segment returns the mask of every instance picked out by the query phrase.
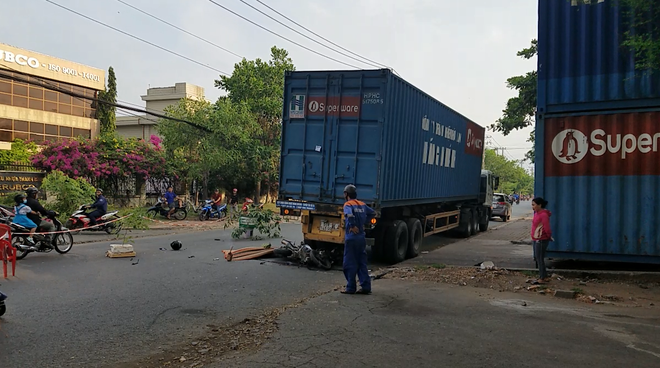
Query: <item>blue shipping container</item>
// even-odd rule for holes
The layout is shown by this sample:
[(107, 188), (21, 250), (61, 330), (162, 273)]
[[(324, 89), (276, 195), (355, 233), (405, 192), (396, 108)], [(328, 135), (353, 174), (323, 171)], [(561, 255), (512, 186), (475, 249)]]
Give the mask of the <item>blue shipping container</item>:
[(548, 257), (627, 262), (660, 263), (660, 213), (658, 206), (660, 199), (660, 110), (604, 114), (576, 114), (539, 119), (536, 129), (536, 182), (535, 193), (547, 199), (552, 213), (551, 224), (555, 241), (550, 243)]
[(280, 171), (280, 197), (319, 203), (343, 203), (343, 190), (346, 184), (356, 184), (360, 199), (379, 208), (477, 198), (479, 191), (485, 129), (466, 118), (387, 70), (346, 71), (290, 72), (285, 76), (285, 88)]
[(660, 73), (635, 69), (635, 55), (629, 48), (622, 46), (627, 31), (632, 31), (629, 13), (618, 6), (616, 0), (592, 0), (590, 4), (577, 5), (575, 0), (539, 0), (538, 47), (538, 111), (542, 114), (548, 114), (583, 111), (613, 110), (629, 108), (642, 108), (660, 106)]

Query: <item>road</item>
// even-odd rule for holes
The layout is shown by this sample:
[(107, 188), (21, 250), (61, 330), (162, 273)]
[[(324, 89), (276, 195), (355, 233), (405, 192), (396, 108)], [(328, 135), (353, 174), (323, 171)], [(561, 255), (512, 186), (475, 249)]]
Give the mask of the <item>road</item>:
[[(48, 254), (31, 254), (18, 264), (17, 277), (2, 281), (1, 290), (9, 295), (8, 311), (0, 323), (0, 355), (3, 368), (45, 367), (98, 367), (115, 361), (151, 354), (159, 347), (165, 347), (211, 323), (221, 325), (236, 322), (265, 310), (290, 303), (331, 285), (340, 285), (343, 278), (341, 272), (323, 272), (256, 261), (226, 262), (222, 257), (221, 249), (260, 245), (265, 242), (232, 242), (228, 231), (210, 231), (136, 239), (134, 246), (139, 255), (134, 259), (110, 259), (103, 255), (111, 242), (77, 245), (68, 255)], [(299, 225), (285, 223), (282, 235), (293, 238), (300, 232)], [(179, 252), (169, 250), (169, 243), (176, 238), (185, 245)]]
[[(103, 255), (113, 241), (79, 244), (67, 255), (49, 254), (31, 254), (18, 264), (17, 277), (2, 281), (1, 289), (10, 296), (7, 313), (0, 323), (0, 357), (4, 358), (2, 367), (98, 367), (109, 366), (118, 361), (136, 359), (165, 349), (181, 340), (199, 333), (208, 324), (225, 325), (237, 322), (266, 310), (287, 305), (322, 290), (343, 285), (342, 272), (324, 272), (260, 261), (226, 262), (222, 257), (221, 249), (261, 245), (268, 242), (232, 241), (229, 231), (216, 230), (155, 236), (133, 239), (138, 255), (133, 259), (109, 259)], [(282, 235), (290, 239), (300, 240), (300, 224), (291, 223), (282, 225)], [(425, 246), (431, 248), (454, 242), (460, 239), (440, 235), (428, 239)], [(170, 250), (169, 243), (176, 239), (182, 241), (184, 248), (177, 252)], [(102, 234), (78, 235), (75, 239), (105, 239)], [(514, 206), (514, 217), (524, 214), (515, 210), (524, 207)], [(153, 231), (142, 235), (163, 234)]]

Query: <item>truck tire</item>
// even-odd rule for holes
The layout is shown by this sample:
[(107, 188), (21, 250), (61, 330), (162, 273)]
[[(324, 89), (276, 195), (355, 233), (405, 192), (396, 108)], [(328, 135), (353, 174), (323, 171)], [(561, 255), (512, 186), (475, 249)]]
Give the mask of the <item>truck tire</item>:
[(408, 228), (405, 222), (400, 220), (395, 220), (386, 230), (384, 254), (386, 261), (391, 264), (395, 264), (404, 261), (407, 253), (409, 239), (408, 232)]
[(472, 218), (472, 227), (470, 235), (472, 236), (477, 234), (479, 229), (479, 212), (475, 209), (474, 208), (471, 212)]
[(458, 229), (458, 231), (461, 237), (466, 238), (470, 237), (472, 233), (473, 224), (472, 217), (472, 212), (470, 208), (462, 208), (461, 211), (459, 220), (461, 224)]
[(413, 258), (418, 257), (423, 238), (423, 229), (420, 220), (416, 218), (411, 218), (406, 221), (409, 236), (407, 253), (406, 256), (408, 258)]
[(488, 229), (491, 216), (491, 214), (490, 210), (485, 210), (485, 213), (481, 220), (480, 224), (479, 225), (479, 230), (482, 232), (486, 232)]

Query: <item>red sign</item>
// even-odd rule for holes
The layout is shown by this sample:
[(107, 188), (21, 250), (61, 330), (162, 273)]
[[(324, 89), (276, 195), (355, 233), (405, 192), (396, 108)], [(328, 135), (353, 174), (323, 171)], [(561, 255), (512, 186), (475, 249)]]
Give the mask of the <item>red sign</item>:
[(660, 112), (638, 113), (584, 116), (561, 118), (553, 118), (545, 120), (545, 146), (544, 163), (546, 176), (615, 176), (660, 175)]
[(470, 121), (466, 121), (465, 148), (465, 153), (472, 155), (478, 156), (482, 156), (483, 152), (485, 135), (485, 129), (482, 127)]
[(360, 96), (329, 96), (326, 100), (326, 96), (309, 96), (306, 106), (306, 115), (311, 116), (327, 116), (354, 117), (360, 117), (360, 112), (361, 100)]

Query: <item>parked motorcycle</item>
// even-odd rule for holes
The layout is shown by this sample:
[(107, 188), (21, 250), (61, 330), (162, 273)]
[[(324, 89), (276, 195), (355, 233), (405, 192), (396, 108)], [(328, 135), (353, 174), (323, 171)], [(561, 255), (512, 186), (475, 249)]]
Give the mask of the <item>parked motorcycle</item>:
[(116, 221), (108, 222), (120, 218), (117, 211), (111, 211), (96, 219), (97, 221), (97, 226), (90, 228), (88, 213), (87, 210), (89, 205), (81, 205), (79, 209), (72, 214), (66, 224), (67, 229), (78, 232), (85, 230), (86, 231), (104, 231), (110, 234), (118, 234), (121, 230), (121, 223)]
[(199, 217), (200, 221), (204, 221), (213, 218), (221, 219), (227, 216), (227, 205), (225, 204), (220, 206), (215, 209), (213, 207), (213, 200), (206, 200), (204, 205), (199, 213)]
[(5, 300), (7, 299), (7, 295), (3, 294), (0, 290), (0, 316), (2, 316), (6, 313), (6, 309)]
[(245, 213), (249, 212), (248, 211), (248, 207), (250, 209), (257, 209), (255, 208), (263, 209), (264, 204), (263, 203), (259, 203), (255, 204), (253, 200), (250, 198), (245, 198), (245, 200), (242, 207), (242, 211)]
[[(73, 237), (66, 227), (63, 227), (61, 222), (57, 219), (58, 213), (53, 212), (47, 216), (46, 221), (52, 222), (55, 226), (55, 232), (63, 231), (65, 232), (54, 234), (35, 234), (33, 238), (35, 245), (30, 244), (27, 239), (30, 235), (30, 230), (20, 225), (14, 223), (10, 220), (4, 221), (11, 227), (12, 237), (12, 244), (16, 251), (16, 258), (19, 260), (25, 258), (30, 252), (48, 253), (54, 250), (58, 253), (63, 254), (67, 253), (72, 249), (73, 243)], [(43, 231), (39, 227), (36, 232)]]
[[(153, 218), (160, 214), (162, 217), (166, 217), (170, 210), (167, 206), (165, 202), (159, 197), (157, 204), (153, 206), (147, 210), (147, 216)], [(187, 210), (185, 205), (181, 207), (177, 205), (174, 212), (170, 216), (177, 220), (184, 220), (187, 216)]]

